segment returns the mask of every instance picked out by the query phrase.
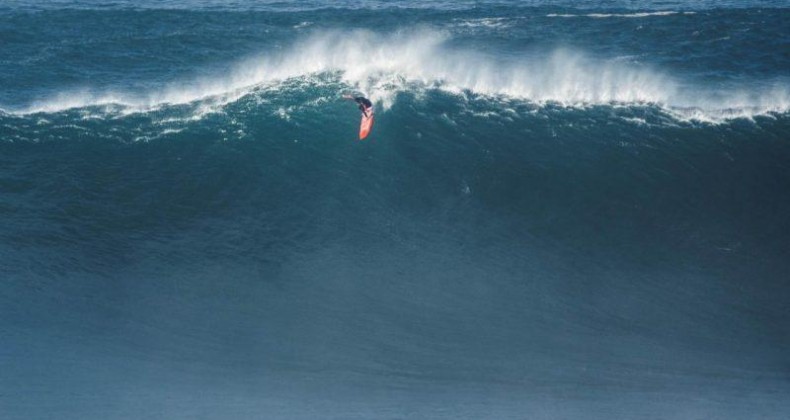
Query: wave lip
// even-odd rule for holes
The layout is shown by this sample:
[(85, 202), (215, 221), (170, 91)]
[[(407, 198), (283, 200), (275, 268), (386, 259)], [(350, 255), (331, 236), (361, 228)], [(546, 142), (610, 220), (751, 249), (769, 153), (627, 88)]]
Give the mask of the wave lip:
[(788, 112), (790, 101), (787, 86), (780, 82), (767, 89), (731, 89), (721, 92), (702, 86), (690, 85), (657, 70), (633, 67), (617, 59), (608, 60), (594, 59), (579, 51), (560, 49), (540, 58), (518, 57), (506, 61), (475, 51), (449, 46), (449, 33), (430, 29), (424, 29), (407, 33), (381, 34), (365, 30), (320, 32), (305, 37), (280, 52), (266, 52), (239, 62), (228, 74), (170, 84), (155, 92), (132, 94), (122, 91), (94, 92), (87, 90), (64, 92), (31, 105), (17, 113), (55, 112), (73, 108), (118, 105), (127, 108), (126, 112), (146, 111), (163, 106), (200, 102), (205, 106), (218, 108), (235, 101), (264, 85), (275, 85), (291, 79), (325, 74), (371, 96), (387, 109), (399, 92), (416, 89), (434, 88), (456, 93), (469, 92), (476, 94), (517, 98), (540, 104), (550, 103), (574, 106), (617, 104), (653, 104), (668, 110), (672, 115), (701, 120), (714, 120), (748, 117), (760, 114)]

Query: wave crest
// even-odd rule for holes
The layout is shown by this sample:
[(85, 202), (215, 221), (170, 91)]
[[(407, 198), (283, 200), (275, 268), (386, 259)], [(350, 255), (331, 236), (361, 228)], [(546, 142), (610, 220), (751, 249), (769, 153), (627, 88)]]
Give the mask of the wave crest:
[(451, 47), (448, 33), (429, 29), (385, 35), (363, 30), (347, 32), (336, 31), (315, 33), (300, 40), (281, 52), (266, 52), (239, 62), (230, 74), (170, 84), (154, 92), (135, 94), (124, 92), (94, 92), (88, 89), (60, 93), (46, 100), (35, 103), (19, 113), (55, 112), (71, 108), (108, 105), (119, 105), (132, 112), (149, 110), (168, 104), (181, 104), (202, 101), (209, 107), (219, 107), (236, 100), (262, 85), (276, 84), (289, 79), (329, 73), (352, 88), (366, 93), (386, 108), (391, 105), (397, 93), (416, 88), (436, 88), (449, 91), (518, 98), (537, 103), (550, 103), (574, 106), (613, 104), (653, 104), (667, 109), (672, 115), (701, 120), (748, 117), (773, 112), (786, 112), (790, 103), (787, 86), (779, 83), (760, 89), (731, 89), (721, 92), (685, 84), (656, 70), (634, 67), (620, 61), (594, 59), (580, 52), (567, 49), (557, 50), (541, 58), (517, 57), (507, 60), (493, 58), (483, 53)]

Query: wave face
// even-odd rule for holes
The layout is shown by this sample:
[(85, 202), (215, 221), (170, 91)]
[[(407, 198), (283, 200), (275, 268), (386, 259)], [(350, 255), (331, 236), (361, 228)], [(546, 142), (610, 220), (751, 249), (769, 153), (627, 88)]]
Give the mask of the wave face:
[[(789, 411), (790, 229), (790, 91), (787, 23), (790, 12), (781, 2), (602, 2), (576, 7), (573, 2), (359, 2), (73, 1), (37, 2), (14, 0), (0, 5), (0, 283), (0, 403), (4, 418), (454, 418), (782, 418)], [(357, 142), (358, 110), (340, 96), (350, 91), (369, 95), (378, 109), (370, 140)]]

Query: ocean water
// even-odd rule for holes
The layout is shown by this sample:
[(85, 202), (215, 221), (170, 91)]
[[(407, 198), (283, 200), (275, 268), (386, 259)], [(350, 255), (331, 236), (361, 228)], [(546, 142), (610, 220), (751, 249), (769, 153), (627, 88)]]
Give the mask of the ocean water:
[[(4, 0), (0, 5), (0, 419), (460, 419), (785, 419), (790, 415), (790, 34), (788, 1), (434, 1)], [(376, 104), (376, 122), (368, 140), (357, 141), (359, 111), (342, 94), (363, 93)]]

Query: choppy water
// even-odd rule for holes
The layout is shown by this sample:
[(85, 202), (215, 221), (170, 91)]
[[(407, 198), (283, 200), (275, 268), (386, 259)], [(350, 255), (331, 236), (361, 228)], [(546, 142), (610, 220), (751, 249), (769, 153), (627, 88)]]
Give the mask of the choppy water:
[[(788, 2), (597, 1), (397, 2), (49, 1), (7, 0), (0, 7), (0, 413), (2, 418), (662, 418), (785, 418), (790, 410), (790, 35)], [(378, 109), (373, 133), (366, 142), (357, 142), (358, 110), (340, 96), (348, 91), (369, 95)]]

